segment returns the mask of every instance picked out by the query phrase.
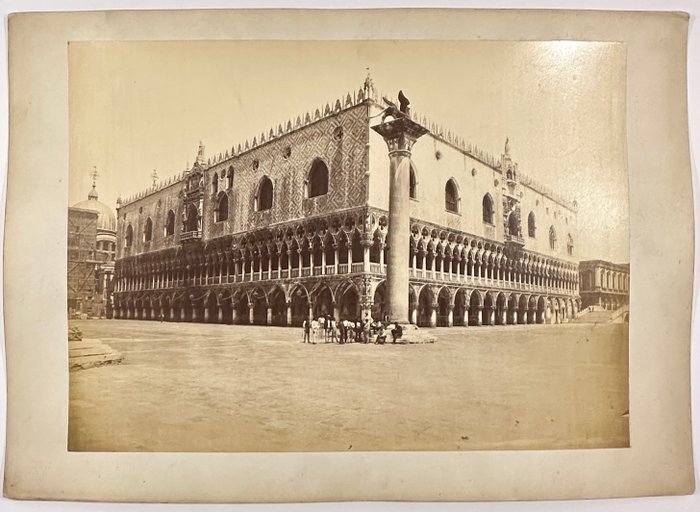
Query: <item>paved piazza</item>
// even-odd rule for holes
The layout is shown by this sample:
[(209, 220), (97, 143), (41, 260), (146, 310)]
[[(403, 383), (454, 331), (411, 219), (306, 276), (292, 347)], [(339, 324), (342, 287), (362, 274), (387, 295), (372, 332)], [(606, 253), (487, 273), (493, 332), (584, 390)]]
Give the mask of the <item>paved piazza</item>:
[(88, 338), (98, 338), (124, 354), (124, 363), (70, 373), (69, 449), (93, 451), (247, 451), (448, 450), (622, 447), (628, 445), (628, 375), (627, 326), (623, 324), (578, 324), (434, 329), (440, 341), (431, 345), (301, 344), (302, 329), (294, 328), (115, 320), (71, 321)]

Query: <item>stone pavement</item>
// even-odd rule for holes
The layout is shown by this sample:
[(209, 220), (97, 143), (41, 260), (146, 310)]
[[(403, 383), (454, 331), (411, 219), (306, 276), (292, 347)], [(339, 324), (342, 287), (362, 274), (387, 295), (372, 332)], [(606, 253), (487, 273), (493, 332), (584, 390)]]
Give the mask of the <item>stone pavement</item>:
[(426, 345), (302, 344), (302, 329), (271, 327), (114, 320), (74, 321), (87, 337), (99, 338), (124, 355), (122, 364), (70, 373), (69, 449), (95, 451), (282, 451), (522, 449), (621, 447), (628, 446), (628, 400), (627, 325), (623, 324), (576, 324), (434, 329), (440, 342)]

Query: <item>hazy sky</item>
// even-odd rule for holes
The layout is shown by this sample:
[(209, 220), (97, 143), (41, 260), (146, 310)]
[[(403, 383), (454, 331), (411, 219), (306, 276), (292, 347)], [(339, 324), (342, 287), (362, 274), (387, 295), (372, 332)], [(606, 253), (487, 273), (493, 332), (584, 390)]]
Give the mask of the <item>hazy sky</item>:
[(149, 186), (154, 168), (162, 179), (182, 171), (194, 159), (200, 139), (205, 143), (207, 155), (217, 154), (308, 112), (360, 88), (369, 67), (376, 87), (393, 98), (403, 88), (414, 110), (499, 157), (506, 135), (510, 138), (511, 154), (522, 171), (579, 204), (577, 253), (583, 257), (629, 262), (628, 221), (628, 197), (625, 132), (625, 47), (607, 43), (545, 42), (541, 43), (408, 41), (344, 42), (200, 41), (194, 42), (140, 42), (78, 43), (70, 45), (70, 205), (86, 197), (91, 185), (90, 170), (97, 166), (99, 199), (114, 207), (117, 196), (129, 196)]

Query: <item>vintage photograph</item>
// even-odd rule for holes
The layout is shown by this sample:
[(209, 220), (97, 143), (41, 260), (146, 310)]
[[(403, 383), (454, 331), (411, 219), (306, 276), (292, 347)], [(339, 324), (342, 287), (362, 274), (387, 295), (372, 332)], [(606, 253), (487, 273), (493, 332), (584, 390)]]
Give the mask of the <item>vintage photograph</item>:
[(530, 450), (629, 447), (628, 341), (630, 275), (625, 44), (589, 42), (403, 41), (230, 41), (72, 42), (68, 45), (69, 161), (67, 296), (69, 369), (68, 450), (91, 452), (255, 452)]

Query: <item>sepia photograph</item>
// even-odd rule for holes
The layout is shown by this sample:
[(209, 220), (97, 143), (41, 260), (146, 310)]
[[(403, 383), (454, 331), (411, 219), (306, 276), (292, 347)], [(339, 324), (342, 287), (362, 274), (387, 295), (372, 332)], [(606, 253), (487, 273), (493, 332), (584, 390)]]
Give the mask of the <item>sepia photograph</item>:
[(359, 41), (164, 41), (160, 42), (73, 42), (68, 45), (69, 125), (68, 290), (69, 405), (68, 444), (69, 451), (190, 451), (205, 452), (522, 450), (629, 447), (628, 348), (630, 269), (624, 44), (591, 42)]

